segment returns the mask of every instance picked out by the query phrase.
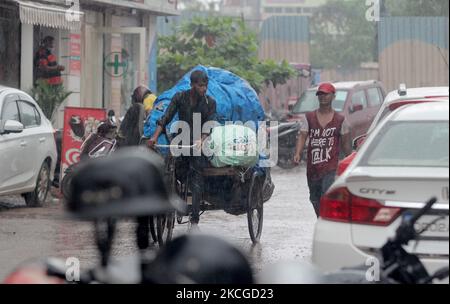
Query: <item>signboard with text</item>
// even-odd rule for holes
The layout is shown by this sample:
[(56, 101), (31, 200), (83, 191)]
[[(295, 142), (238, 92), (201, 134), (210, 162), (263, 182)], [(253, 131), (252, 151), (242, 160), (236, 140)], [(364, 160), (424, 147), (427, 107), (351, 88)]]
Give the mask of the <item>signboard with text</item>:
[(69, 67), (70, 75), (76, 76), (80, 76), (81, 72), (81, 35), (79, 34), (70, 34), (70, 54)]
[(61, 165), (61, 176), (60, 181), (64, 177), (64, 173), (67, 168), (72, 165), (79, 162), (80, 154), (80, 149), (83, 142), (92, 132), (96, 132), (97, 127), (100, 122), (106, 118), (106, 112), (104, 109), (92, 108), (66, 107), (64, 113), (64, 124), (62, 140)]

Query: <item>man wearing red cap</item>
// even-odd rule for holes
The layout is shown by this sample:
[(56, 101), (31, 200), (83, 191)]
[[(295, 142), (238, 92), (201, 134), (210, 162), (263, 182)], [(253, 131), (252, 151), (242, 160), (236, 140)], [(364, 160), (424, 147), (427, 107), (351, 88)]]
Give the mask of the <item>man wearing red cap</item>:
[(309, 141), (307, 153), (307, 175), (308, 185), (310, 192), (310, 200), (313, 206), (317, 216), (319, 216), (320, 205), (320, 198), (328, 189), (334, 181), (341, 147), (345, 155), (351, 154), (350, 134), (349, 125), (344, 116), (334, 111), (332, 107), (332, 103), (335, 98), (336, 88), (330, 83), (322, 83), (318, 88), (316, 95), (318, 96), (319, 106), (317, 110), (307, 113), (301, 123), (300, 135), (297, 142), (294, 163), (300, 163), (302, 153), (307, 137)]

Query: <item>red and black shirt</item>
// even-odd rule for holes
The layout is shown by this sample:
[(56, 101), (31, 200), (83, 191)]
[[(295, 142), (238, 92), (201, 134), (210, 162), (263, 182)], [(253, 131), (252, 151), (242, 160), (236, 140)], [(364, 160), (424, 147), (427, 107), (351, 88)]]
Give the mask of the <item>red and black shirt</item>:
[(331, 121), (326, 126), (322, 127), (319, 122), (317, 116), (317, 111), (315, 111), (306, 113), (306, 118), (302, 125), (301, 131), (307, 132), (309, 141), (307, 153), (307, 179), (316, 180), (320, 179), (329, 173), (337, 170), (342, 135), (348, 134), (349, 130), (348, 125), (343, 115), (335, 112)]
[(58, 70), (47, 70), (46, 67), (55, 67), (58, 65), (56, 56), (48, 49), (41, 46), (36, 53), (34, 60), (34, 63), (36, 71), (36, 79), (44, 79), (48, 84), (53, 85), (57, 85), (62, 83), (61, 72)]

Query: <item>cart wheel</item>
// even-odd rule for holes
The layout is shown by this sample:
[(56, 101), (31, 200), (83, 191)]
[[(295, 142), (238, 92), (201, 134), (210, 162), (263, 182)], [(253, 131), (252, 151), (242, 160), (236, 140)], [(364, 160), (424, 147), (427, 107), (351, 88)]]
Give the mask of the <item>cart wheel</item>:
[(152, 215), (149, 219), (149, 223), (150, 231), (151, 236), (154, 243), (158, 242), (157, 234), (156, 233), (155, 223), (155, 219)]
[[(156, 220), (157, 230), (157, 234), (158, 242), (161, 247), (164, 243), (171, 240), (175, 221), (175, 214), (171, 214), (169, 215), (161, 216), (157, 216)], [(174, 194), (178, 194), (177, 179), (176, 180), (175, 163), (176, 159), (169, 153), (166, 160), (166, 171), (169, 191)]]
[[(189, 181), (189, 177), (187, 177), (185, 181), (182, 184), (180, 188), (180, 192), (179, 195), (183, 201), (187, 204), (188, 192), (189, 190), (188, 185)], [(183, 224), (183, 219), (185, 215), (189, 215), (187, 214), (179, 214), (177, 211), (176, 218), (178, 224)]]
[(166, 161), (166, 170), (167, 178), (169, 189), (172, 193), (177, 193), (177, 185), (175, 169), (175, 158), (170, 155), (169, 155), (167, 160)]
[(160, 247), (162, 247), (165, 243), (170, 241), (172, 239), (172, 235), (174, 226), (175, 215), (176, 214), (173, 213), (165, 215), (157, 216), (156, 220), (157, 236), (158, 242)]
[(70, 187), (71, 183), (74, 173), (75, 165), (70, 165), (65, 171), (65, 173), (60, 185), (61, 189), (61, 191), (66, 202), (68, 201), (71, 193), (70, 192)]
[(251, 182), (249, 191), (248, 200), (248, 206), (247, 213), (248, 225), (250, 237), (253, 243), (258, 243), (260, 239), (262, 233), (263, 221), (263, 202), (261, 184), (258, 178), (254, 175)]

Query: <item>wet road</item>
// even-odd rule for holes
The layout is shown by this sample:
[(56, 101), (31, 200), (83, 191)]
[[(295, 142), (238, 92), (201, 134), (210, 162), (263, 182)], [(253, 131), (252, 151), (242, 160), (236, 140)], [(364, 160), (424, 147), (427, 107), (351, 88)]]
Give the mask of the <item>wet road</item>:
[[(308, 199), (308, 189), (306, 185), (306, 167), (300, 167), (290, 170), (283, 170), (277, 167), (272, 169), (272, 177), (275, 184), (275, 190), (273, 196), (264, 206), (264, 225), (260, 244), (253, 246), (248, 233), (246, 215), (237, 216), (229, 215), (222, 211), (208, 211), (202, 215), (199, 227), (201, 232), (220, 236), (239, 247), (250, 259), (253, 267), (257, 273), (270, 264), (283, 260), (294, 260), (309, 259), (311, 252), (311, 245), (314, 225), (316, 218)], [(0, 197), (0, 281), (19, 264), (27, 260), (52, 256), (62, 258), (75, 257), (79, 259), (82, 268), (92, 267), (98, 260), (94, 243), (91, 224), (78, 222), (65, 218), (62, 204), (56, 199), (50, 199), (43, 208), (27, 208), (22, 198), (17, 196)], [(125, 256), (136, 252), (134, 233), (135, 224), (132, 220), (119, 223), (113, 250), (113, 256)], [(187, 232), (187, 225), (176, 225), (174, 233), (178, 235)]]

